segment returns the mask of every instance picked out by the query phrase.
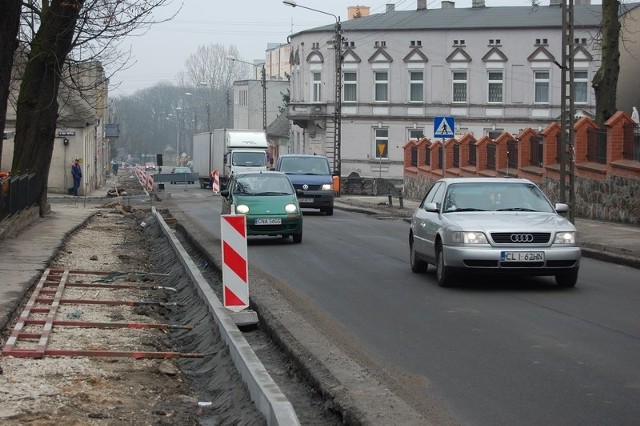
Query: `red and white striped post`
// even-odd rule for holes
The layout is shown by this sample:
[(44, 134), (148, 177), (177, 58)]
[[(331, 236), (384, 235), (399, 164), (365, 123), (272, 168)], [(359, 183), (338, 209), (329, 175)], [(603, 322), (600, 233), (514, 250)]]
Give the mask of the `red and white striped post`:
[(219, 180), (218, 170), (214, 170), (211, 172), (212, 184), (212, 190), (214, 193), (218, 193), (220, 189)]
[(223, 295), (223, 306), (231, 311), (238, 312), (249, 306), (248, 269), (247, 248), (246, 215), (221, 215), (222, 265)]
[(154, 177), (153, 175), (149, 173), (147, 176), (146, 188), (148, 191), (152, 191), (154, 187)]

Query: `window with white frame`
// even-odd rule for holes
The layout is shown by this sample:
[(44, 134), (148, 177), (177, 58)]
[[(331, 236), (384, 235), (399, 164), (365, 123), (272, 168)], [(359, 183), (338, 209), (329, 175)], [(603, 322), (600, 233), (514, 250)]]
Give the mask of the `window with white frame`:
[(467, 71), (453, 71), (453, 103), (463, 103), (467, 102), (467, 94), (468, 86)]
[(313, 72), (312, 75), (312, 102), (321, 102), (322, 100), (322, 88), (321, 73), (319, 72)]
[(343, 74), (343, 102), (357, 102), (357, 73), (353, 71), (345, 71)]
[(375, 71), (374, 74), (374, 100), (378, 102), (384, 102), (388, 101), (388, 72), (384, 71)]
[(377, 128), (374, 129), (375, 133), (375, 139), (374, 144), (375, 142), (374, 150), (375, 154), (374, 159), (388, 159), (388, 148), (389, 142), (388, 133), (388, 129)]
[(424, 71), (410, 71), (410, 102), (420, 102), (424, 101)]
[(503, 103), (503, 89), (504, 85), (503, 76), (503, 71), (489, 71), (488, 76), (488, 103)]
[(588, 103), (588, 72), (585, 70), (575, 70), (574, 73), (574, 81), (573, 85), (574, 89), (574, 103)]
[(417, 129), (408, 129), (408, 139), (420, 139), (424, 138), (424, 130), (420, 128), (415, 128)]
[(549, 81), (550, 75), (549, 71), (534, 71), (534, 103), (549, 103)]

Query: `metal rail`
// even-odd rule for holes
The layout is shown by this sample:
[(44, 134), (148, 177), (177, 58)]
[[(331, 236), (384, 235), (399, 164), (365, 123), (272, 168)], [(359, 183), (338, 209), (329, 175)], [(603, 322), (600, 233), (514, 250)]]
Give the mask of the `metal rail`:
[[(111, 275), (123, 275), (119, 272), (61, 270), (47, 268), (43, 273), (34, 290), (18, 319), (15, 326), (2, 351), (3, 356), (42, 358), (46, 356), (126, 357), (138, 359), (147, 358), (163, 359), (180, 358), (204, 358), (204, 353), (161, 352), (157, 351), (129, 351), (102, 349), (56, 349), (48, 347), (55, 330), (64, 327), (77, 327), (103, 329), (193, 329), (193, 325), (178, 325), (155, 323), (87, 321), (72, 321), (56, 319), (60, 306), (72, 304), (81, 305), (130, 306), (146, 306), (151, 305), (164, 306), (177, 304), (152, 301), (82, 299), (64, 298), (65, 289), (70, 288), (128, 289), (135, 288), (145, 290), (163, 287), (143, 285), (91, 283), (70, 283), (70, 276), (83, 274), (96, 276)], [(35, 331), (25, 331), (26, 326), (37, 327)], [(30, 341), (38, 341), (35, 346), (28, 347)], [(44, 319), (31, 317), (34, 315), (45, 315)]]

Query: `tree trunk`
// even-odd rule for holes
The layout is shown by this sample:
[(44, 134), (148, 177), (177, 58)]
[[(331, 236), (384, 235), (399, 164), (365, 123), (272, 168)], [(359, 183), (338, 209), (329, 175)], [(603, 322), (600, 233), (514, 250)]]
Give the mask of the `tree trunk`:
[[(20, 19), (21, 5), (21, 0), (0, 0), (0, 31), (0, 130), (3, 135), (6, 122), (7, 104), (15, 52), (17, 47), (17, 37)], [(0, 165), (2, 160), (2, 137), (0, 137)]]
[(85, 0), (52, 0), (50, 6), (42, 9), (42, 22), (32, 42), (28, 61), (26, 65), (18, 99), (14, 156), (12, 166), (12, 174), (28, 172), (35, 173), (34, 185), (41, 216), (45, 215), (49, 208), (47, 201), (47, 187), (49, 171), (54, 144), (58, 107), (57, 96), (64, 62), (71, 48), (76, 21)]
[(602, 23), (601, 28), (602, 32), (601, 49), (602, 59), (600, 68), (595, 75), (592, 81), (592, 85), (594, 89), (596, 101), (596, 121), (600, 127), (604, 127), (604, 124), (616, 111), (617, 86), (620, 67), (619, 64), (619, 41), (621, 26), (619, 18), (619, 10), (620, 4), (618, 0), (603, 0), (602, 5)]

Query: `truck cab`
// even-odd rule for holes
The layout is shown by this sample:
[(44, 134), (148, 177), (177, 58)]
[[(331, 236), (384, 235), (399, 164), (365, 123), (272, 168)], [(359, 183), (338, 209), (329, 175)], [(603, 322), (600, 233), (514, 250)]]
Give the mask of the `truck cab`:
[(334, 203), (334, 195), (333, 180), (328, 159), (324, 156), (319, 155), (297, 154), (283, 154), (278, 159), (274, 170), (284, 172), (288, 176), (298, 193), (298, 201), (301, 208), (314, 208), (319, 210), (329, 216), (333, 215)]

